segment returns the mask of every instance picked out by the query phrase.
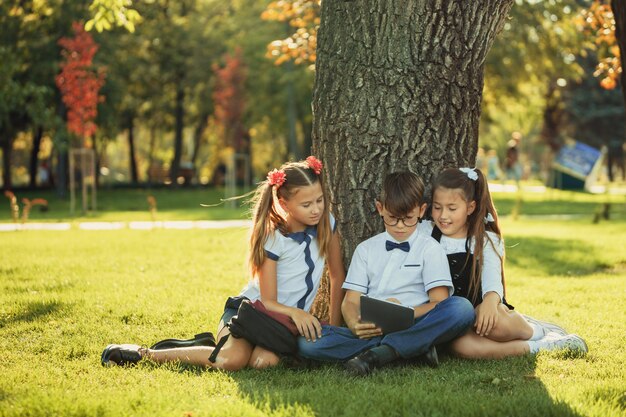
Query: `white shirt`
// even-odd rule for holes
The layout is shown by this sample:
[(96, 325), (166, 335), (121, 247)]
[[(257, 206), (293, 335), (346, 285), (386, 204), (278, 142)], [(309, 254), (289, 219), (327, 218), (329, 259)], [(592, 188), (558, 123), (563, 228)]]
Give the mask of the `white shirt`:
[[(312, 305), (319, 286), (324, 266), (325, 259), (320, 257), (318, 242), (315, 236), (316, 228), (308, 228), (303, 232), (284, 236), (277, 230), (269, 237), (264, 246), (266, 255), (277, 262), (277, 302), (289, 307), (298, 307), (308, 312)], [(240, 295), (245, 296), (254, 301), (260, 298), (259, 278), (255, 278), (245, 287)], [(335, 218), (330, 215), (331, 230), (335, 230)], [(293, 238), (303, 237), (302, 233), (306, 233), (307, 238), (301, 242)]]
[(405, 252), (399, 249), (386, 250), (386, 240), (398, 243), (387, 231), (377, 235), (359, 244), (354, 253), (343, 288), (356, 291), (378, 299), (396, 298), (404, 305), (413, 307), (429, 302), (428, 291), (433, 288), (443, 286), (448, 287), (450, 296), (453, 292), (453, 288), (446, 256), (440, 245), (431, 237), (416, 230), (407, 240), (410, 246), (409, 252)]
[[(504, 243), (494, 232), (486, 231), (487, 237), (484, 242), (483, 251), (483, 262), (481, 278), (482, 298), (489, 292), (495, 292), (499, 295), (501, 300), (503, 296), (502, 273), (502, 265), (501, 260), (504, 255)], [(461, 253), (466, 253), (465, 245), (466, 238), (452, 238), (442, 235), (440, 243), (446, 254)], [(418, 228), (424, 234), (430, 236), (434, 227), (433, 223), (429, 221), (423, 221)], [(472, 238), (470, 244), (470, 250), (473, 255), (475, 244), (475, 239)]]

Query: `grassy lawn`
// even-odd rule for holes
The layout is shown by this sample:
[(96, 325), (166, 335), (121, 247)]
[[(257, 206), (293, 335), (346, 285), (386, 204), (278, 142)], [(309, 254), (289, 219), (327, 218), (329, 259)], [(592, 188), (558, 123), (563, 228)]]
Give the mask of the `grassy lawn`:
[(247, 231), (242, 229), (203, 230), (37, 231), (3, 232), (0, 240), (0, 416), (337, 416), (623, 416), (626, 411), (626, 310), (623, 305), (626, 282), (626, 220), (593, 224), (589, 221), (524, 219), (504, 221), (508, 250), (508, 299), (522, 312), (556, 322), (586, 338), (591, 352), (584, 359), (549, 353), (497, 361), (465, 361), (448, 358), (436, 370), (413, 365), (382, 370), (365, 379), (348, 378), (338, 366), (327, 366), (311, 370), (295, 370), (282, 367), (264, 371), (248, 370), (231, 374), (178, 365), (160, 366), (145, 362), (133, 369), (103, 368), (99, 362), (102, 349), (109, 343), (133, 342), (146, 345), (166, 337), (189, 337), (200, 331), (214, 330), (226, 297), (237, 293), (247, 280), (243, 261)]
[[(82, 214), (82, 202), (80, 194), (76, 195), (75, 214), (70, 214), (70, 196), (61, 197), (53, 190), (20, 192), (16, 193), (20, 207), (22, 198), (45, 198), (48, 202), (49, 211), (42, 212), (38, 206), (33, 207), (29, 216), (30, 221), (56, 222), (61, 221), (151, 221), (152, 217), (147, 200), (148, 196), (154, 196), (157, 205), (156, 220), (209, 220), (244, 219), (248, 214), (246, 205), (242, 204), (245, 200), (241, 200), (235, 204), (237, 208), (232, 208), (226, 204), (219, 204), (225, 195), (222, 188), (182, 188), (178, 189), (160, 188), (147, 189), (119, 188), (104, 188), (97, 191), (97, 210)], [(0, 205), (0, 222), (11, 222), (11, 216), (9, 200), (3, 196)], [(215, 207), (202, 207), (201, 204), (210, 205), (218, 205)]]
[[(224, 198), (224, 190), (219, 188), (186, 188), (176, 189), (162, 188), (144, 189), (104, 188), (97, 191), (97, 211), (91, 211), (85, 214), (81, 213), (82, 202), (78, 194), (74, 214), (70, 214), (70, 196), (60, 197), (53, 191), (17, 192), (18, 202), (23, 198), (46, 198), (49, 203), (49, 211), (41, 212), (38, 207), (34, 207), (29, 216), (30, 221), (44, 222), (93, 221), (152, 221), (147, 200), (147, 196), (154, 196), (157, 202), (156, 220), (209, 220), (242, 219), (248, 216), (248, 207), (240, 200), (236, 209), (224, 204), (213, 207), (202, 207), (201, 204), (216, 205)], [(626, 220), (626, 195), (591, 194), (584, 192), (565, 191), (549, 189), (544, 193), (532, 192), (517, 193), (497, 192), (493, 193), (499, 213), (506, 215), (514, 213), (522, 215), (551, 215), (555, 214), (580, 216), (592, 219), (603, 203), (611, 203), (611, 217)], [(9, 200), (3, 197), (0, 201), (0, 222), (11, 222)]]

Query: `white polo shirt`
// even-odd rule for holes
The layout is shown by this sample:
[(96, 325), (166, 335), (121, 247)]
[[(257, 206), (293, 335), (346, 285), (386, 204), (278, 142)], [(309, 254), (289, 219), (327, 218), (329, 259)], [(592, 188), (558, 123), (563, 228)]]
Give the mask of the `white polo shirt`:
[[(489, 292), (495, 292), (503, 299), (502, 268), (502, 264), (501, 260), (504, 255), (504, 243), (494, 232), (486, 231), (487, 237), (484, 241), (483, 250), (483, 263), (481, 277), (482, 298)], [(467, 238), (451, 238), (442, 234), (440, 243), (447, 255), (457, 253), (466, 253), (465, 243)], [(418, 228), (424, 234), (430, 236), (434, 227), (433, 223), (429, 221), (423, 221)], [(470, 250), (473, 255), (476, 239), (472, 238), (470, 244)]]
[[(298, 307), (308, 312), (312, 305), (319, 286), (324, 266), (325, 259), (320, 257), (318, 242), (316, 237), (317, 231), (316, 227), (309, 227), (303, 232), (294, 233), (284, 236), (277, 230), (269, 237), (264, 246), (266, 255), (277, 262), (277, 302), (289, 307)], [(240, 295), (245, 296), (254, 301), (260, 298), (260, 291), (258, 277), (249, 282)], [(331, 214), (330, 219), (331, 229), (335, 231), (335, 219)]]
[(410, 246), (409, 251), (405, 252), (399, 249), (386, 250), (386, 240), (398, 243), (389, 233), (383, 232), (359, 244), (354, 253), (343, 288), (356, 291), (378, 299), (396, 298), (404, 305), (413, 307), (429, 302), (428, 291), (433, 288), (443, 286), (448, 287), (449, 295), (453, 294), (453, 288), (446, 256), (441, 246), (431, 237), (416, 230), (407, 240)]

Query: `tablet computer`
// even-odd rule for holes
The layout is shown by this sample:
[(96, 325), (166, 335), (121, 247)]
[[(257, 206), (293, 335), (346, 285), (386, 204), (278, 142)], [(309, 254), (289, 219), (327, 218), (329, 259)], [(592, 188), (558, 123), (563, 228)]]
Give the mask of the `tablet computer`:
[(361, 295), (360, 299), (361, 319), (362, 322), (372, 322), (382, 329), (383, 334), (386, 334), (406, 329), (413, 325), (414, 321), (414, 310), (410, 307), (405, 306), (388, 301), (369, 297), (365, 295)]

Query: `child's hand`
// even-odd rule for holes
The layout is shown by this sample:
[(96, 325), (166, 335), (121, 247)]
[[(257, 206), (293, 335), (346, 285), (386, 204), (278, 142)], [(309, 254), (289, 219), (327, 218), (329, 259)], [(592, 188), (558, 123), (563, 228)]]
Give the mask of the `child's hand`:
[(322, 337), (322, 332), (321, 325), (316, 317), (302, 310), (298, 309), (294, 309), (294, 311), (291, 317), (299, 331), (299, 333), (309, 341), (314, 341)]
[(487, 303), (484, 302), (476, 307), (476, 323), (475, 321), (476, 334), (483, 336), (488, 336), (491, 330), (497, 325), (498, 319), (498, 311), (497, 304)]
[(401, 304), (401, 302), (396, 298), (387, 298), (386, 301), (392, 302), (397, 304)]
[(374, 323), (365, 322), (361, 322), (360, 317), (359, 317), (357, 322), (352, 326), (350, 326), (350, 329), (354, 335), (361, 339), (368, 339), (379, 336), (382, 336), (382, 329), (378, 328)]

